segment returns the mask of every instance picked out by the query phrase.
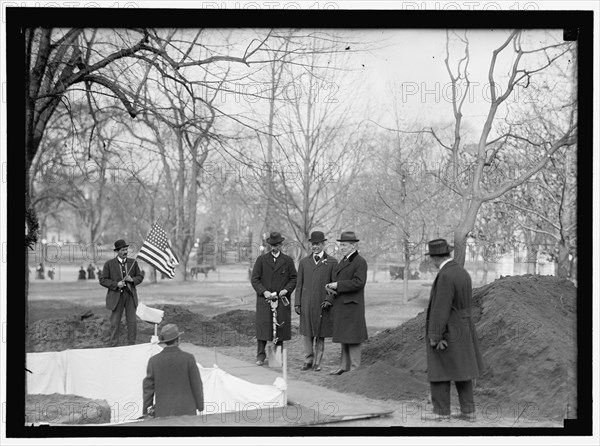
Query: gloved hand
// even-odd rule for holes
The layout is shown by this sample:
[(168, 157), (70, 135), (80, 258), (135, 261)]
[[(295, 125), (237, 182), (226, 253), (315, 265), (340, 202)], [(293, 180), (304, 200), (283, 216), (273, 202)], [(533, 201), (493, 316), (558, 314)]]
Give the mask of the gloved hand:
[(321, 307), (324, 309), (326, 309), (332, 306), (332, 303), (326, 300), (322, 302)]
[(294, 308), (296, 313), (299, 315), (301, 314), (301, 307), (300, 305), (296, 305)]
[(446, 340), (442, 340), (436, 343), (436, 342), (430, 339), (430, 346), (435, 348), (437, 350), (444, 350), (446, 347), (447, 349), (448, 344)]
[(265, 298), (270, 300), (271, 298), (271, 292), (269, 291), (265, 291), (263, 294), (263, 295)]

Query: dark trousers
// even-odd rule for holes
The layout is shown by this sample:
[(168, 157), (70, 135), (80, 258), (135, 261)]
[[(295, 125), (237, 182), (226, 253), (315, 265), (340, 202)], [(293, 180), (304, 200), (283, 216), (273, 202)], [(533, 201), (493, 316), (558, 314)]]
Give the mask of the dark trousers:
[(117, 346), (119, 341), (120, 331), (120, 324), (124, 310), (125, 312), (128, 340), (128, 344), (131, 345), (135, 344), (137, 332), (136, 310), (133, 298), (133, 296), (126, 292), (122, 292), (116, 307), (112, 312), (110, 316), (111, 329), (110, 346)]
[[(444, 381), (442, 382), (430, 382), (431, 394), (434, 413), (440, 415), (450, 415), (451, 411), (450, 406), (450, 381)], [(466, 381), (456, 381), (455, 384), (457, 391), (462, 415), (463, 414), (467, 415), (475, 412), (475, 406), (473, 396), (473, 389), (472, 380)]]
[[(261, 340), (257, 340), (257, 360), (264, 361), (266, 358), (266, 351), (265, 353), (266, 346), (268, 341)], [(278, 341), (275, 346), (283, 346), (283, 341)]]
[(360, 366), (361, 362), (361, 344), (345, 344), (341, 343), (341, 360), (340, 369), (347, 371), (353, 370)]

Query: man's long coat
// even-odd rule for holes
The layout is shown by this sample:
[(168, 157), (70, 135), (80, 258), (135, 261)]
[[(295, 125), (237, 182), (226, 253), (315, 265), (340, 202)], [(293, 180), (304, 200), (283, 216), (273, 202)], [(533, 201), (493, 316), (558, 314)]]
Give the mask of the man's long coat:
[(280, 298), (277, 309), (277, 336), (279, 341), (291, 340), (291, 321), (292, 293), (296, 287), (297, 273), (293, 259), (281, 252), (274, 262), (273, 255), (269, 252), (258, 257), (254, 265), (251, 276), (251, 283), (257, 294), (256, 299), (256, 340), (273, 341), (273, 316), (270, 304), (263, 296), (264, 291), (279, 292), (285, 288), (288, 292), (286, 297), (291, 304), (284, 306)]
[(145, 414), (148, 407), (153, 405), (154, 400), (156, 417), (191, 415), (196, 415), (196, 410), (204, 411), (204, 400), (203, 385), (197, 364), (193, 355), (183, 351), (177, 346), (167, 346), (159, 353), (151, 357), (148, 362), (146, 376), (143, 381), (143, 410)]
[(327, 300), (333, 303), (333, 342), (347, 344), (359, 344), (368, 339), (365, 315), (365, 302), (364, 289), (367, 279), (367, 261), (355, 251), (348, 259), (340, 261), (333, 270), (332, 281), (337, 283), (337, 296), (327, 296)]
[[(467, 381), (478, 377), (484, 366), (474, 325), (471, 314), (472, 300), (472, 285), (471, 278), (467, 271), (452, 259), (442, 267), (435, 279), (431, 290), (426, 322), (426, 341), (428, 380), (433, 382), (444, 381)], [(447, 341), (448, 347), (443, 350), (438, 350), (430, 346), (430, 338), (437, 343), (443, 339)]]
[[(321, 310), (321, 306), (327, 295), (325, 289), (326, 284), (332, 282), (333, 270), (337, 264), (337, 260), (333, 257), (329, 256), (324, 252), (322, 257), (316, 265), (312, 254), (300, 261), (298, 271), (298, 280), (295, 295), (294, 306), (300, 306), (300, 324), (299, 329), (301, 335), (313, 337), (332, 337), (333, 331), (333, 321), (330, 308), (322, 311), (322, 321), (320, 321)], [(319, 333), (319, 323), (321, 325)]]

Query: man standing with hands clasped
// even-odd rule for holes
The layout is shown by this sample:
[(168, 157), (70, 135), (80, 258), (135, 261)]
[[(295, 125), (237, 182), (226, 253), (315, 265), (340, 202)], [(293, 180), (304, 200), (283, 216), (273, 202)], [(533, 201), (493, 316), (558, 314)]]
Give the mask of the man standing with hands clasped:
[(136, 287), (144, 280), (136, 260), (127, 258), (129, 245), (124, 240), (120, 239), (115, 242), (113, 251), (117, 252), (117, 257), (107, 261), (104, 265), (101, 276), (99, 278), (99, 283), (108, 289), (106, 297), (106, 306), (111, 312), (110, 319), (111, 327), (110, 346), (114, 347), (118, 345), (121, 318), (124, 310), (126, 317), (128, 340), (129, 345), (135, 344), (137, 332), (136, 310), (138, 303)]
[(440, 270), (432, 285), (426, 319), (426, 342), (428, 379), (430, 383), (433, 408), (433, 419), (440, 421), (449, 419), (451, 414), (450, 403), (450, 382), (454, 380), (458, 395), (461, 412), (459, 418), (474, 421), (475, 417), (475, 409), (472, 380), (478, 377), (484, 366), (479, 349), (477, 336), (471, 316), (472, 296), (472, 284), (470, 276), (466, 270), (450, 257), (452, 249), (444, 238), (428, 242), (429, 251), (424, 254), (431, 256), (431, 262)]
[(315, 371), (321, 371), (320, 362), (324, 348), (325, 337), (332, 337), (333, 327), (330, 311), (323, 308), (326, 295), (325, 285), (332, 280), (333, 269), (337, 264), (337, 260), (326, 253), (324, 249), (326, 239), (324, 233), (320, 231), (315, 231), (310, 234), (309, 242), (312, 253), (300, 261), (298, 271), (298, 280), (295, 295), (295, 311), (300, 317), (299, 331), (303, 337), (305, 357), (301, 370), (305, 371), (314, 368)]
[(284, 239), (279, 232), (271, 232), (266, 241), (270, 248), (269, 252), (257, 257), (251, 275), (251, 283), (257, 294), (256, 309), (256, 327), (257, 349), (256, 364), (260, 366), (265, 365), (267, 341), (273, 341), (273, 316), (271, 308), (271, 301), (277, 301), (277, 322), (276, 335), (277, 339), (276, 346), (283, 346), (283, 341), (291, 340), (291, 308), (288, 298), (296, 287), (297, 274), (293, 259), (280, 251)]
[(325, 286), (329, 291), (324, 306), (333, 305), (333, 342), (341, 343), (341, 363), (338, 369), (332, 371), (329, 375), (338, 375), (355, 369), (361, 365), (361, 345), (368, 337), (365, 315), (365, 302), (364, 289), (367, 279), (367, 262), (358, 252), (358, 240), (353, 232), (342, 232), (341, 237), (337, 240), (340, 244), (340, 251), (344, 256), (333, 270), (332, 282)]

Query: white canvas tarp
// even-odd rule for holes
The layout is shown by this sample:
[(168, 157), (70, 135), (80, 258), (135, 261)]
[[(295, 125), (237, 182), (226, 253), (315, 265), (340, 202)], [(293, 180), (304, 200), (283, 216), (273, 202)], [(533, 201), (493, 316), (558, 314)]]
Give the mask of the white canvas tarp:
[[(130, 346), (108, 348), (68, 350), (59, 352), (27, 353), (27, 366), (33, 373), (28, 375), (27, 389), (30, 394), (71, 394), (89, 398), (106, 400), (111, 408), (111, 424), (135, 420), (142, 415), (142, 384), (149, 358), (163, 349), (156, 344), (148, 343)], [(254, 384), (233, 376), (216, 367), (206, 368), (197, 363), (202, 377), (205, 401), (205, 413), (209, 414), (267, 407), (284, 407), (284, 387), (279, 383), (275, 386)]]

